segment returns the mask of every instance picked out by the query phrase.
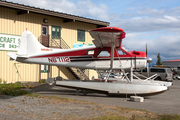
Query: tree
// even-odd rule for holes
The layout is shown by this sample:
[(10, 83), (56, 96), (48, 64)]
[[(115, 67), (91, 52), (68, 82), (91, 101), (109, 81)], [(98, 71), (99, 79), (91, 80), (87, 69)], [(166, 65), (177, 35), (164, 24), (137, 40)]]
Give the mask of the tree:
[(158, 53), (157, 58), (156, 66), (157, 65), (162, 65), (160, 54), (161, 53)]

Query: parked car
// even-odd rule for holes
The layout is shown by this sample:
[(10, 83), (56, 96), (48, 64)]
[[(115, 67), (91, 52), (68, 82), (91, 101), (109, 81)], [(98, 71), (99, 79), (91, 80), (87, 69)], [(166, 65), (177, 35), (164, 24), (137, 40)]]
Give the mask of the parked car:
[[(160, 75), (155, 79), (158, 80), (169, 81), (173, 81), (173, 76), (172, 72), (170, 68), (162, 68), (154, 67), (150, 67), (149, 70), (149, 76), (151, 76), (155, 74), (156, 74)], [(142, 70), (138, 70), (137, 72), (142, 75), (148, 77), (147, 68), (146, 68)]]

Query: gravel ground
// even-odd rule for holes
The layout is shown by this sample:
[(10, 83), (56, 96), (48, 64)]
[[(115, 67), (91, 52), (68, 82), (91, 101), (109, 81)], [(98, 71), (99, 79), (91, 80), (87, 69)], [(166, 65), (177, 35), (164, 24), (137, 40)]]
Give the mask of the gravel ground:
[(0, 96), (0, 119), (17, 120), (26, 120), (51, 119), (72, 119), (90, 118), (102, 115), (101, 111), (97, 110), (98, 108), (98, 106), (91, 103), (86, 103), (86, 104), (82, 102), (82, 103), (77, 101), (67, 102), (59, 102), (59, 100), (52, 100), (52, 101), (49, 99), (36, 97), (28, 96), (20, 96), (16, 97), (8, 96)]
[(140, 109), (144, 110), (161, 114), (179, 114), (180, 116), (180, 80), (174, 80), (173, 82), (173, 86), (169, 87), (169, 88), (170, 89), (165, 92), (157, 95), (144, 97), (145, 99), (145, 101), (141, 103), (142, 102), (131, 102), (129, 98), (117, 96), (115, 97), (110, 97), (103, 94), (92, 93), (85, 95), (81, 94), (80, 96), (76, 96), (76, 90), (72, 89), (65, 88), (57, 86), (45, 86), (39, 87), (34, 89), (35, 92), (44, 95), (52, 95), (59, 96), (67, 98), (72, 98), (77, 100), (90, 101), (98, 104), (105, 105), (118, 106), (128, 108)]

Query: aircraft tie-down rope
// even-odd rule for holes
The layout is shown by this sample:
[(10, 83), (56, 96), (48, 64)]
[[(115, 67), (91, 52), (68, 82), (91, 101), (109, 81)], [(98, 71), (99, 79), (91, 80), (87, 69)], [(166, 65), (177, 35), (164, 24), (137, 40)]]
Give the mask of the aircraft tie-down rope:
[(118, 52), (116, 52), (117, 55), (119, 59), (120, 67), (121, 71), (128, 81), (129, 82), (130, 82), (129, 77), (128, 79), (126, 72), (125, 74), (124, 69), (121, 62)]
[[(118, 52), (116, 52), (119, 59), (120, 65), (121, 67), (119, 68), (121, 68), (123, 73), (128, 81), (129, 82), (130, 82), (129, 77), (128, 79), (127, 74), (125, 74), (124, 70), (122, 66), (122, 65)], [(126, 102), (127, 100), (127, 81), (126, 83)], [(137, 96), (134, 90), (133, 88), (134, 95)]]
[[(126, 78), (130, 83), (129, 79), (127, 79), (127, 77), (122, 66), (122, 65), (118, 52), (116, 52), (117, 55), (119, 59), (120, 67), (121, 71)], [(127, 81), (126, 83), (126, 102), (127, 100)], [(124, 77), (123, 78), (124, 80)]]

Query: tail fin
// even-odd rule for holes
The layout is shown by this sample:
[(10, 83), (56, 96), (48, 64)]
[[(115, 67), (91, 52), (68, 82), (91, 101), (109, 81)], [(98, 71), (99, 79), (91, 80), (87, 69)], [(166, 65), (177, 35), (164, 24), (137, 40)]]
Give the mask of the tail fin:
[(48, 48), (44, 46), (40, 43), (39, 42), (36, 38), (30, 31), (27, 30), (23, 32), (20, 39), (20, 42), (17, 54), (19, 58), (20, 57), (28, 57), (36, 54), (40, 52), (41, 52), (42, 49), (48, 49)]

